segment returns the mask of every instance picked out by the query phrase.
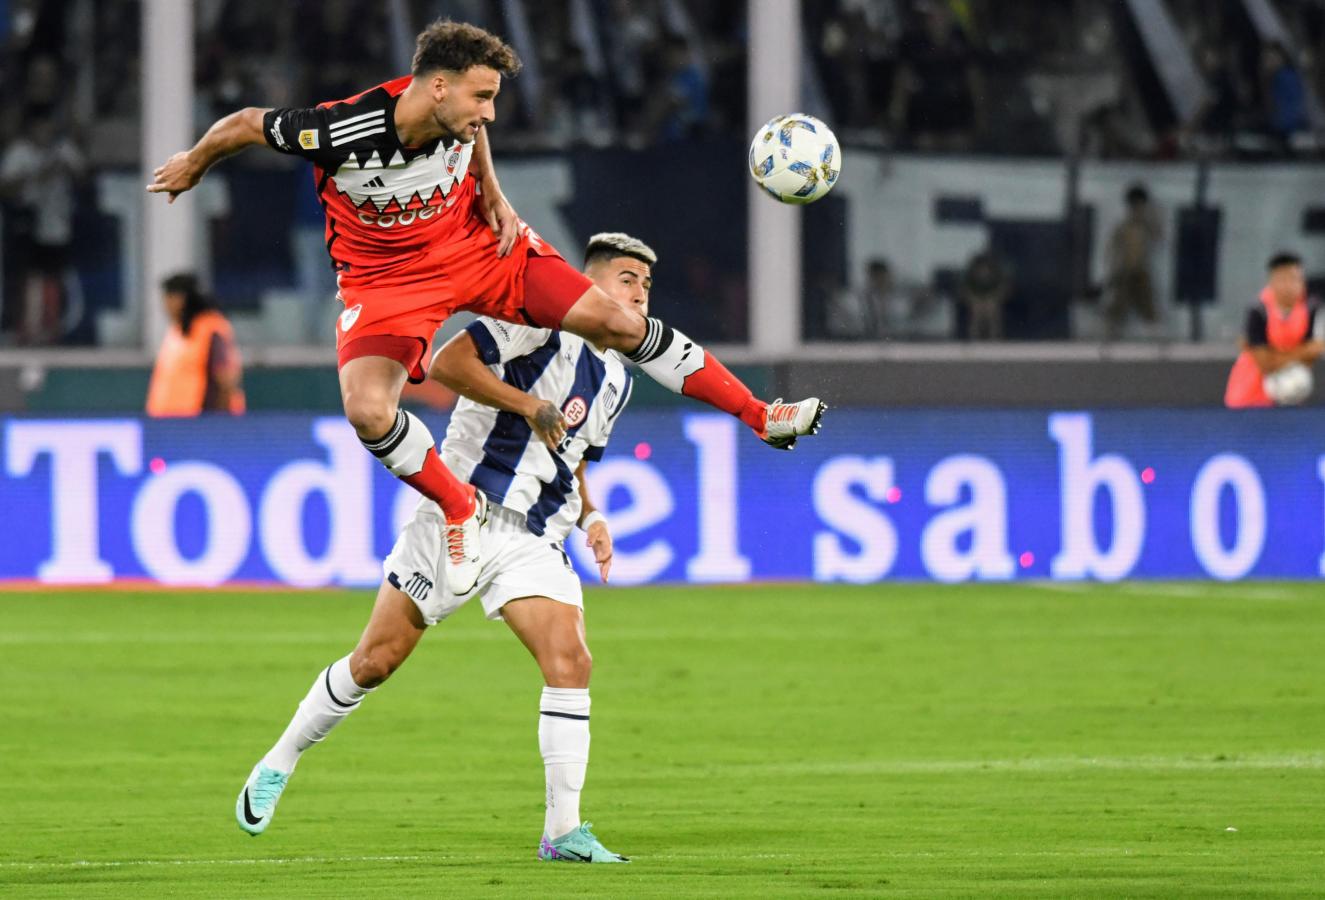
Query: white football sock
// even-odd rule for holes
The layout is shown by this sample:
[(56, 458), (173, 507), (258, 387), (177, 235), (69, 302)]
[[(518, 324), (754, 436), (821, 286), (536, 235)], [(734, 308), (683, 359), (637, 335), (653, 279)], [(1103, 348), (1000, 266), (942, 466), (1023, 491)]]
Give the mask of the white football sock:
[(364, 446), (386, 466), (397, 478), (404, 478), (422, 471), (428, 452), (435, 449), (434, 439), (426, 425), (416, 415), (404, 410), (398, 410), (395, 422), (386, 435), (374, 441), (361, 440)]
[(705, 366), (705, 350), (683, 333), (654, 318), (646, 318), (646, 335), (640, 345), (626, 356), (654, 380), (675, 393), (682, 394), (686, 378)]
[(287, 773), (292, 772), (301, 754), (312, 745), (322, 740), (328, 733), (357, 707), (362, 697), (369, 691), (356, 684), (351, 675), (349, 661), (350, 657), (346, 656), (332, 664), (318, 675), (283, 734), (263, 759), (263, 763), (271, 768)]
[(588, 689), (544, 687), (541, 695), (539, 725), (539, 745), (545, 763), (546, 795), (545, 832), (550, 840), (555, 840), (581, 826), (579, 800), (585, 781), (590, 742), (589, 723), (590, 701)]

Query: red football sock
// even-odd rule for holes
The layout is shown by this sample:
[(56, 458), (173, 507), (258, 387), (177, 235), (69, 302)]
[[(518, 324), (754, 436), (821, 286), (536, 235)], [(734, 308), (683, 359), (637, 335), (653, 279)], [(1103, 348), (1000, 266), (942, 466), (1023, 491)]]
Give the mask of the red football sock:
[(425, 457), (423, 468), (413, 475), (402, 476), (401, 480), (440, 505), (448, 521), (458, 522), (473, 514), (475, 502), (475, 489), (457, 478), (443, 463), (435, 449), (429, 449)]
[(743, 422), (756, 431), (762, 431), (765, 424), (765, 412), (767, 404), (755, 397), (749, 388), (735, 376), (717, 359), (705, 349), (703, 367), (685, 378), (681, 394), (701, 401), (738, 417)]

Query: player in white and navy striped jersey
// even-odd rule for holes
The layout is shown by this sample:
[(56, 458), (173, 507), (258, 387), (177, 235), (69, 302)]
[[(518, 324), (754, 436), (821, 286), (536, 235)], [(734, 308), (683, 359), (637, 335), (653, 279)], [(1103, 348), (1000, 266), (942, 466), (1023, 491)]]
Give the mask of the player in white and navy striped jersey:
[(581, 501), (575, 486), (577, 470), (583, 462), (600, 459), (614, 422), (629, 398), (633, 377), (615, 351), (601, 351), (574, 334), (516, 325), (483, 316), (467, 327), (464, 340), (443, 349), (433, 369), (449, 387), (463, 389), (461, 366), (479, 360), (506, 384), (528, 393), (532, 412), (551, 403), (563, 416), (565, 436), (552, 454), (522, 413), (499, 410), (461, 396), (442, 445), (442, 459), (454, 474), (483, 491), (491, 502), (524, 515), (531, 533), (563, 539), (580, 519)]
[[(282, 737), (254, 769), (236, 802), (238, 825), (253, 835), (264, 831), (299, 756), (349, 714), (408, 657), (425, 631), (478, 594), (488, 618), (504, 619), (537, 660), (546, 682), (540, 697), (539, 742), (545, 765), (547, 806), (538, 856), (545, 861), (626, 862), (626, 858), (606, 849), (580, 820), (579, 801), (588, 761), (591, 659), (585, 638), (582, 591), (562, 544), (578, 523), (606, 582), (612, 560), (612, 541), (606, 518), (594, 508), (582, 480), (586, 463), (600, 458), (631, 391), (632, 378), (619, 354), (600, 349), (569, 333), (480, 318), (450, 341), (434, 358), (430, 375), (461, 394), (441, 450), (448, 468), (487, 495), (489, 515), (480, 532), (482, 566), (476, 590), (457, 597), (445, 584), (440, 506), (424, 498), (384, 563), (384, 578), (370, 622), (353, 653), (321, 671)], [(655, 253), (643, 243), (624, 234), (599, 234), (587, 245), (585, 273), (616, 301), (647, 315)]]

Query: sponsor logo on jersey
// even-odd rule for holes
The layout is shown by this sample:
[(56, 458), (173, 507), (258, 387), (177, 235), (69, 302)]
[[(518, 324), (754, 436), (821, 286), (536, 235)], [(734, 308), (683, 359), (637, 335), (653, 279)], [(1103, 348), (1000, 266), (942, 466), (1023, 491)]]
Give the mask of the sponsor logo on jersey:
[(340, 327), (343, 332), (348, 332), (356, 322), (360, 314), (362, 308), (362, 304), (358, 304), (345, 310), (339, 315), (339, 323)]
[(319, 148), (319, 137), (317, 129), (306, 129), (300, 131), (298, 137), (298, 141), (301, 147), (306, 150), (314, 150)]
[(290, 148), (282, 133), (280, 128), (283, 116), (282, 114), (278, 114), (274, 119), (270, 129), (270, 133), (276, 145), (283, 150), (289, 150)]
[(430, 219), (440, 211), (441, 207), (437, 206), (428, 206), (423, 208), (407, 210), (399, 213), (377, 214), (370, 213), (360, 210), (357, 214), (359, 221), (366, 225), (376, 225), (381, 228), (389, 228), (399, 226), (407, 226)]
[(588, 410), (588, 405), (583, 397), (575, 396), (566, 401), (562, 409), (562, 412), (566, 420), (569, 427), (574, 427), (580, 424), (585, 420)]

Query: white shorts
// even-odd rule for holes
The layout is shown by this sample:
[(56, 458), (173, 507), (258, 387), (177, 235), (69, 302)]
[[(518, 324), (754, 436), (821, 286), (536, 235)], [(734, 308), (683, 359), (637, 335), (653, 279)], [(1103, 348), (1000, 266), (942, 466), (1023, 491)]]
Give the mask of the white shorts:
[(500, 610), (510, 600), (533, 596), (545, 597), (583, 609), (582, 586), (560, 541), (528, 532), (524, 516), (491, 502), (487, 521), (480, 531), (481, 570), (475, 589), (458, 598), (447, 589), (443, 566), (443, 518), (435, 512), (420, 509), (402, 530), (383, 564), (385, 579), (412, 599), (430, 626), (446, 618), (472, 598), (480, 596), (487, 619), (501, 619)]

